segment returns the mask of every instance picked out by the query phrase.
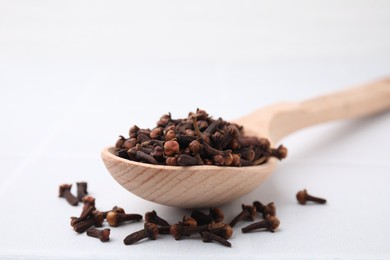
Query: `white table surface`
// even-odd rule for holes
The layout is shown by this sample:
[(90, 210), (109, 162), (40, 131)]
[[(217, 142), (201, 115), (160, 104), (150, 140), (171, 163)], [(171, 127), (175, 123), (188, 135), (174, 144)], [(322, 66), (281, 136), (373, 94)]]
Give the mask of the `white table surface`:
[[(210, 1), (189, 3), (180, 1), (124, 2), (81, 1), (60, 2), (0, 1), (0, 205), (0, 258), (101, 258), (106, 259), (129, 258), (242, 258), (246, 257), (281, 258), (390, 258), (390, 203), (390, 167), (389, 154), (390, 112), (368, 118), (330, 123), (306, 129), (281, 140), (290, 149), (288, 158), (280, 163), (275, 173), (259, 188), (237, 200), (222, 206), (228, 221), (238, 213), (241, 203), (251, 204), (254, 200), (275, 202), (281, 225), (276, 233), (242, 234), (239, 229), (248, 223), (239, 223), (231, 240), (232, 249), (215, 244), (203, 244), (198, 237), (176, 241), (168, 236), (126, 247), (121, 241), (128, 234), (143, 227), (141, 222), (112, 229), (111, 241), (106, 243), (75, 233), (69, 225), (69, 217), (80, 213), (81, 207), (73, 207), (57, 197), (59, 184), (87, 180), (90, 194), (96, 198), (98, 208), (104, 211), (117, 204), (129, 212), (142, 214), (154, 209), (171, 223), (190, 211), (155, 204), (132, 195), (115, 182), (105, 168), (100, 158), (100, 149), (114, 143), (119, 134), (126, 134), (130, 126), (152, 127), (161, 114), (171, 112), (174, 117), (182, 117), (199, 107), (205, 109), (212, 115), (231, 120), (263, 106), (284, 100), (299, 101), (390, 75), (390, 5), (388, 1), (331, 1), (317, 2), (291, 1)], [(328, 200), (326, 205), (299, 206), (295, 198), (296, 192), (303, 188)]]

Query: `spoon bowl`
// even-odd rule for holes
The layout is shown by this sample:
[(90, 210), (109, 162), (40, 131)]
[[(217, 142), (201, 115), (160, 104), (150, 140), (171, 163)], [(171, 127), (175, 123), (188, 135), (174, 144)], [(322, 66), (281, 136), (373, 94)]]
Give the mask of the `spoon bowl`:
[(179, 166), (154, 165), (132, 161), (118, 157), (114, 154), (115, 148), (111, 147), (102, 150), (102, 156), (106, 166), (115, 180), (128, 190), (140, 197), (150, 201), (165, 205), (183, 208), (191, 208), (210, 207), (221, 205), (240, 197), (245, 194), (254, 189), (264, 181), (273, 171), (276, 165), (276, 161), (273, 158), (263, 165), (247, 167), (194, 166), (183, 167)]
[[(147, 200), (160, 204), (182, 208), (194, 208), (213, 207), (221, 205), (236, 199), (255, 189), (269, 177), (276, 168), (277, 162), (276, 158), (270, 158), (266, 163), (257, 166), (239, 167), (204, 166), (190, 166), (186, 167), (176, 166), (154, 165), (127, 160), (116, 156), (114, 147), (107, 147), (100, 153), (106, 167), (116, 181), (126, 189), (136, 195)], [(385, 79), (367, 85), (350, 89), (302, 102), (276, 104), (256, 111), (233, 122), (244, 126), (245, 135), (268, 138), (274, 146), (280, 139), (289, 134), (305, 127), (333, 120), (366, 116), (390, 109), (390, 79)]]

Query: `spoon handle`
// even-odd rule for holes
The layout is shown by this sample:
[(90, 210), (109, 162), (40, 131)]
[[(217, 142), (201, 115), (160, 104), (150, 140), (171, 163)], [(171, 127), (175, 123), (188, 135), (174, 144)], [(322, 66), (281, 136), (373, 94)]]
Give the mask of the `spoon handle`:
[(296, 105), (291, 107), (286, 110), (282, 109), (279, 113), (275, 113), (270, 125), (270, 133), (273, 133), (272, 138), (275, 142), (281, 138), (295, 131), (309, 126), (334, 120), (362, 117), (372, 115), (390, 109), (390, 79), (385, 79), (370, 84), (341, 91), (305, 101), (301, 102)]
[(296, 103), (282, 103), (273, 105), (256, 111), (244, 118), (244, 124), (251, 129), (259, 129), (258, 133), (266, 133), (273, 143), (277, 143), (283, 137), (300, 129), (310, 126), (334, 120), (362, 117), (385, 111), (390, 109), (390, 78), (386, 78), (363, 86), (348, 89), (300, 102)]

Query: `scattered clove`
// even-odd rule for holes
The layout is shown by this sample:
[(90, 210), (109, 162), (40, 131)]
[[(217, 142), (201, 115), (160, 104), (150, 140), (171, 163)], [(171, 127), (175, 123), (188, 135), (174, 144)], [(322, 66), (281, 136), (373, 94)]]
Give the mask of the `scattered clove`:
[(326, 199), (315, 197), (307, 193), (306, 189), (299, 191), (296, 195), (297, 201), (298, 199), (299, 204), (304, 205), (305, 205), (307, 201), (311, 201), (320, 204), (324, 204), (326, 203)]
[(231, 221), (229, 225), (232, 227), (234, 227), (239, 221), (244, 220), (248, 220), (253, 221), (255, 216), (256, 216), (256, 209), (254, 206), (242, 204), (242, 211)]
[(243, 228), (242, 227), (242, 232), (245, 233), (247, 233), (256, 230), (264, 229), (271, 232), (275, 232), (275, 228), (276, 230), (280, 224), (280, 223), (279, 219), (273, 216), (269, 216), (269, 217), (262, 221), (251, 224)]
[(77, 187), (77, 197), (80, 202), (82, 201), (83, 197), (86, 197), (84, 196), (88, 195), (87, 188), (87, 183), (85, 182), (78, 182), (76, 183)]
[[(144, 228), (127, 236), (123, 241), (125, 245), (130, 245), (147, 238), (154, 240), (161, 234), (171, 234), (175, 240), (179, 240), (183, 237), (195, 234), (200, 234), (203, 242), (216, 242), (227, 247), (231, 247), (231, 243), (227, 240), (233, 235), (232, 227), (242, 220), (248, 220), (253, 221), (257, 213), (262, 214), (264, 220), (253, 223), (241, 229), (243, 233), (261, 230), (273, 232), (279, 227), (280, 222), (276, 216), (276, 209), (273, 202), (264, 205), (259, 201), (254, 201), (252, 205), (241, 204), (242, 210), (229, 224), (223, 223), (224, 215), (220, 208), (210, 208), (208, 215), (198, 210), (191, 211), (191, 216), (183, 216), (182, 220), (175, 224), (171, 225), (165, 220), (158, 216), (155, 210), (145, 213), (145, 219)], [(127, 221), (137, 221), (142, 219), (142, 215), (136, 214), (126, 214), (123, 208), (115, 206), (109, 211), (103, 212), (96, 210), (95, 203), (95, 198), (87, 195), (86, 187), (86, 183), (77, 183), (78, 189), (85, 191), (81, 200), (84, 204), (81, 213), (79, 217), (71, 217), (71, 225), (76, 232), (81, 233), (85, 232), (89, 236), (97, 238), (104, 243), (110, 240), (110, 229), (98, 229), (93, 227), (102, 227), (105, 218), (109, 225), (115, 227), (121, 223)], [(305, 189), (297, 193), (297, 199), (300, 204), (304, 204), (308, 201), (312, 201), (325, 204), (326, 200), (309, 195)], [(72, 185), (65, 184), (60, 186), (60, 197), (69, 198), (72, 203), (78, 202), (78, 198), (74, 196), (69, 192)], [(164, 135), (156, 130), (154, 134), (160, 138)], [(188, 156), (198, 149), (188, 150)], [(162, 148), (158, 145), (154, 147)], [(206, 131), (210, 125), (206, 127)], [(220, 155), (223, 157), (221, 153), (216, 155)]]
[(83, 210), (78, 218), (76, 217), (71, 217), (71, 225), (72, 227), (76, 224), (86, 219), (92, 215), (92, 213), (97, 209), (92, 205), (88, 206), (90, 207), (83, 208)]
[(219, 208), (211, 208), (209, 209), (209, 213), (208, 215), (198, 210), (196, 210), (192, 211), (191, 216), (193, 218), (197, 221), (198, 225), (204, 225), (209, 224), (212, 222), (218, 223), (223, 221), (224, 219), (224, 215), (221, 209)]
[(205, 231), (204, 231), (202, 232), (201, 233), (201, 237), (202, 235), (203, 242), (210, 242), (214, 241), (219, 243), (225, 246), (230, 247), (231, 247), (231, 243), (225, 239), (213, 233)]
[(157, 225), (153, 223), (145, 223), (144, 225), (144, 229), (141, 230), (133, 233), (127, 236), (123, 241), (125, 245), (130, 245), (135, 243), (143, 239), (148, 238), (152, 240), (156, 240), (157, 236), (158, 236), (159, 232)]
[(111, 230), (107, 228), (105, 229), (101, 230), (93, 228), (88, 230), (86, 232), (88, 236), (98, 238), (101, 242), (105, 242), (109, 241), (110, 231)]
[(71, 190), (72, 185), (70, 184), (64, 184), (59, 186), (59, 197), (62, 197), (66, 199), (69, 204), (73, 206), (77, 206), (78, 204), (78, 198), (73, 195), (70, 190)]
[(125, 213), (124, 209), (120, 207), (116, 206), (114, 206), (111, 210), (102, 212), (103, 214), (104, 219), (106, 219), (107, 214), (111, 211), (113, 211), (119, 213)]
[(184, 226), (193, 227), (199, 226), (198, 225), (197, 221), (193, 218), (185, 215), (186, 216), (183, 216), (182, 222)]
[(137, 214), (133, 214), (119, 213), (115, 211), (111, 211), (107, 213), (106, 218), (106, 219), (110, 226), (115, 227), (116, 227), (121, 223), (125, 222), (126, 221), (137, 221), (142, 219), (142, 215)]
[(84, 232), (93, 226), (100, 227), (101, 227), (104, 220), (103, 215), (101, 212), (95, 211), (97, 212), (92, 213), (92, 215), (91, 217), (84, 220), (73, 225), (73, 229), (78, 233), (82, 233)]
[(230, 226), (223, 223), (212, 223), (207, 225), (197, 226), (192, 226), (186, 225), (182, 222), (179, 222), (179, 223), (171, 225), (170, 230), (171, 235), (176, 239), (174, 240), (179, 240), (184, 236), (190, 236), (191, 234), (200, 233), (204, 231), (207, 231), (225, 236), (226, 239), (230, 238), (232, 234), (232, 230)]
[(233, 234), (233, 229), (230, 225), (222, 223), (215, 223), (218, 224), (222, 224), (219, 228), (211, 229), (210, 228), (210, 232), (211, 232), (225, 239), (229, 239)]
[(91, 196), (86, 196), (82, 198), (82, 202), (84, 203), (83, 209), (91, 206), (95, 206), (95, 198)]
[(273, 202), (266, 204), (268, 205), (263, 205), (262, 203), (258, 201), (254, 201), (253, 204), (253, 206), (257, 209), (255, 210), (263, 215), (263, 218), (265, 218), (268, 216), (276, 216), (276, 208)]
[(157, 215), (156, 211), (153, 210), (153, 211), (145, 213), (145, 221), (151, 223), (153, 223), (160, 226), (170, 226), (170, 224), (168, 222)]

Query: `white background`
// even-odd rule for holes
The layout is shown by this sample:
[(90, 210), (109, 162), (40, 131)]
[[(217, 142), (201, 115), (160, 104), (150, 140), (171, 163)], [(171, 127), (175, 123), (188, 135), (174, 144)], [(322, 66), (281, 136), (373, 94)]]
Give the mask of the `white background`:
[[(263, 232), (243, 235), (239, 229), (248, 223), (239, 223), (231, 240), (234, 247), (230, 249), (214, 244), (204, 244), (196, 237), (177, 242), (168, 236), (126, 247), (121, 242), (127, 234), (142, 228), (142, 223), (131, 224), (112, 230), (111, 241), (105, 244), (84, 235), (77, 235), (69, 225), (69, 217), (80, 213), (82, 207), (73, 208), (57, 196), (59, 184), (88, 180), (90, 194), (97, 198), (97, 207), (104, 211), (117, 204), (132, 213), (142, 213), (154, 209), (172, 224), (189, 211), (159, 205), (145, 201), (127, 192), (112, 179), (100, 159), (100, 149), (114, 143), (119, 134), (126, 134), (130, 126), (152, 127), (162, 113), (171, 112), (174, 117), (182, 117), (199, 107), (205, 109), (212, 115), (230, 120), (277, 101), (299, 101), (390, 75), (390, 1), (285, 1), (0, 1), (0, 234), (0, 258), (143, 258), (147, 257), (228, 258), (251, 256), (270, 258), (389, 258), (390, 171), (389, 152), (390, 113), (386, 113), (365, 119), (331, 123), (301, 131), (282, 140), (291, 153), (267, 182), (251, 193), (222, 207), (228, 221), (240, 211), (240, 204), (254, 201), (275, 202), (282, 227), (274, 234)], [(302, 188), (328, 199), (328, 205), (298, 206), (294, 194)]]

